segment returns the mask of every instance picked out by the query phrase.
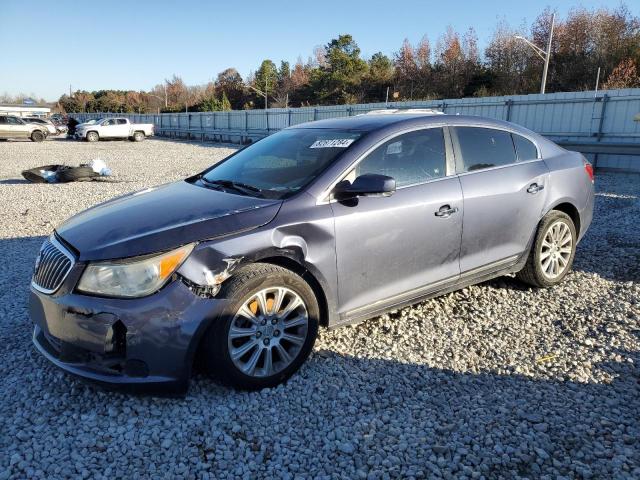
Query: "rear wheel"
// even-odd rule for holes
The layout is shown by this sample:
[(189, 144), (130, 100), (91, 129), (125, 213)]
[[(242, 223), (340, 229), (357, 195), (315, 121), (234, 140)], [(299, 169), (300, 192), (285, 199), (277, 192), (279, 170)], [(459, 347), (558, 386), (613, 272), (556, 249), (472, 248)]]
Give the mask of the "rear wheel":
[(275, 386), (285, 381), (299, 369), (312, 350), (317, 334), (319, 322), (319, 306), (312, 289), (302, 278), (290, 271), (276, 265), (256, 263), (245, 267), (236, 272), (219, 295), (231, 300), (223, 315), (215, 321), (205, 336), (203, 346), (204, 358), (208, 370), (226, 383), (241, 389), (253, 390)]
[(570, 270), (575, 256), (577, 236), (575, 226), (571, 218), (563, 212), (552, 210), (541, 220), (536, 236), (535, 241), (524, 268), (517, 274), (517, 278), (531, 285), (538, 287), (551, 287), (561, 282)]
[(88, 134), (87, 132), (86, 138), (88, 142), (95, 142), (99, 141), (99, 136), (97, 132), (89, 132)]
[(36, 130), (32, 132), (30, 139), (34, 142), (40, 142), (44, 141), (46, 137), (45, 136), (43, 132), (38, 130)]
[(145, 134), (142, 132), (138, 131), (133, 133), (133, 141), (138, 142), (139, 142), (145, 139)]

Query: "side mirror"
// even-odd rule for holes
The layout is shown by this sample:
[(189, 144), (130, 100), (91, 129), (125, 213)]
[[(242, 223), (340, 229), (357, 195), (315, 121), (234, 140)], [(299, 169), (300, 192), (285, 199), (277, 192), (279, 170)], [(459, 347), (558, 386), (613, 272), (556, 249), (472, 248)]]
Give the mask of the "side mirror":
[(395, 192), (396, 188), (396, 182), (394, 178), (388, 176), (376, 174), (365, 174), (357, 177), (351, 184), (348, 180), (343, 180), (336, 185), (334, 189), (334, 196), (338, 199), (352, 198), (359, 196), (374, 196), (379, 195), (384, 196), (388, 196)]

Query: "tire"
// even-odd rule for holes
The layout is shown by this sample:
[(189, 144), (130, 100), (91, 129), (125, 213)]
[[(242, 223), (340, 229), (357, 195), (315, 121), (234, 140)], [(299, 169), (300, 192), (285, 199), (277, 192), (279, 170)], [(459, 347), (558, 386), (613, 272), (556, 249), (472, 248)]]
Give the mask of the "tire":
[(30, 137), (31, 141), (36, 142), (40, 142), (44, 141), (46, 137), (43, 132), (39, 131), (40, 130), (36, 130), (34, 131), (33, 131)]
[[(533, 245), (526, 263), (522, 270), (515, 275), (518, 279), (530, 285), (541, 288), (546, 288), (554, 286), (560, 283), (571, 269), (575, 255), (577, 236), (575, 226), (571, 218), (562, 211), (552, 210), (544, 216), (539, 225)], [(559, 267), (555, 272), (555, 265)]]
[[(312, 289), (301, 277), (282, 267), (264, 263), (254, 263), (241, 268), (225, 283), (218, 296), (230, 300), (224, 311), (211, 325), (203, 338), (202, 349), (204, 363), (207, 371), (226, 384), (242, 390), (256, 390), (275, 386), (284, 382), (299, 369), (311, 352), (316, 339), (320, 320), (320, 311), (317, 299)], [(277, 315), (267, 315), (265, 320), (257, 296), (265, 292), (263, 299), (268, 311), (275, 308), (279, 294), (281, 307), (275, 311), (282, 313), (282, 319)], [(251, 344), (242, 355), (232, 358), (232, 351), (238, 352)], [(296, 298), (304, 303), (287, 313), (287, 309), (297, 304)], [(232, 328), (239, 334), (236, 338), (229, 336)], [(295, 344), (289, 341), (290, 336), (296, 340)], [(277, 289), (272, 298), (270, 292)], [(253, 322), (246, 315), (253, 316)], [(303, 320), (306, 312), (306, 325)], [(252, 311), (255, 302), (256, 311)]]
[(133, 141), (138, 142), (139, 142), (145, 139), (145, 135), (144, 132), (139, 131), (135, 131), (133, 135)]
[(99, 141), (99, 135), (97, 132), (93, 131), (86, 133), (86, 140), (89, 142), (95, 142)]
[(77, 167), (73, 167), (61, 170), (57, 172), (57, 177), (60, 183), (64, 183), (76, 181), (81, 180), (94, 178), (99, 176), (91, 167), (85, 166), (79, 166)]

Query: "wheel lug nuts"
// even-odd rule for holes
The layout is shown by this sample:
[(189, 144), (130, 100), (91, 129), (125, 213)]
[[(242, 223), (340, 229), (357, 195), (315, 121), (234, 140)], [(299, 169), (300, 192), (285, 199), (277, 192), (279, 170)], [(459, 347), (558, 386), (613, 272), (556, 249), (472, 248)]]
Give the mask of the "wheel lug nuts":
[(255, 336), (257, 337), (255, 338), (260, 338), (262, 335), (262, 333), (258, 331), (259, 332), (256, 332)]
[(270, 342), (268, 338), (266, 338), (263, 340), (263, 344), (266, 346), (268, 346)]
[(273, 318), (271, 322), (273, 325), (277, 324), (277, 319), (274, 318), (274, 320)]
[(261, 321), (261, 325), (264, 325), (262, 326), (266, 325), (267, 322), (266, 319), (264, 319)]
[(278, 337), (280, 334), (279, 330), (275, 330), (273, 335), (276, 337)]

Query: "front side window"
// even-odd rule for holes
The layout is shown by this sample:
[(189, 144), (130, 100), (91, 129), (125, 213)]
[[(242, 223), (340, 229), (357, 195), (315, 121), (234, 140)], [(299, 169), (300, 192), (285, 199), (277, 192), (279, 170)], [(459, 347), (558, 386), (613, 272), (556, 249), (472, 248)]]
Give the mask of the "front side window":
[(244, 149), (215, 166), (203, 175), (201, 179), (205, 186), (225, 188), (235, 193), (242, 192), (268, 198), (284, 198), (298, 191), (312, 181), (362, 136), (362, 132), (332, 129), (284, 129)]
[(488, 128), (470, 127), (455, 127), (455, 131), (462, 161), (462, 171), (467, 172), (488, 168), (512, 164), (517, 161), (513, 140), (510, 133), (506, 131)]
[(393, 138), (379, 146), (365, 157), (345, 179), (352, 181), (362, 174), (380, 174), (395, 178), (397, 187), (399, 187), (422, 183), (446, 175), (446, 155), (443, 128), (430, 128), (406, 133)]

